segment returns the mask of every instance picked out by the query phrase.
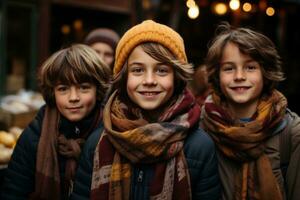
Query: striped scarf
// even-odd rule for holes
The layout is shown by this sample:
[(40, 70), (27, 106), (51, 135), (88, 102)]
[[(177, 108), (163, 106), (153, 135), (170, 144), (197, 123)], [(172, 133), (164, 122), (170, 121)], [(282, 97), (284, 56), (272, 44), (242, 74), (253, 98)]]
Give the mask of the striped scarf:
[(172, 105), (165, 110), (156, 123), (150, 123), (143, 119), (139, 108), (127, 107), (124, 103), (120, 101), (116, 92), (111, 96), (104, 110), (103, 116), (105, 129), (96, 148), (94, 159), (94, 165), (91, 190), (91, 199), (127, 200), (130, 199), (130, 189), (132, 166), (137, 163), (141, 164), (154, 163), (154, 175), (149, 187), (150, 199), (158, 199), (162, 200), (177, 199), (191, 199), (191, 191), (188, 168), (183, 151), (184, 140), (192, 127), (198, 123), (200, 113), (200, 109), (195, 102), (194, 98), (191, 93), (185, 90)]
[(206, 99), (201, 115), (203, 119), (203, 126), (209, 133), (224, 156), (241, 163), (241, 168), (236, 180), (235, 195), (236, 200), (254, 199), (269, 200), (281, 200), (283, 199), (281, 191), (272, 171), (270, 162), (264, 152), (265, 148), (265, 141), (274, 135), (275, 130), (282, 121), (284, 117), (287, 104), (286, 98), (278, 91), (274, 90), (270, 96), (261, 99), (258, 105), (256, 114), (252, 117), (252, 121), (245, 123), (236, 122), (221, 104), (220, 98), (214, 93)]

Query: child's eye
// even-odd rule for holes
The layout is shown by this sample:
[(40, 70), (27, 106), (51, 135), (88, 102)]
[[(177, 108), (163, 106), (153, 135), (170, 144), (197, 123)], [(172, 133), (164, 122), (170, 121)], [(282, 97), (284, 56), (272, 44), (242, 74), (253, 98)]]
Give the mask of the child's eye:
[(89, 84), (82, 84), (81, 83), (80, 88), (85, 90), (87, 89), (90, 89), (91, 87), (91, 85)]
[(158, 68), (160, 69), (157, 69), (158, 74), (160, 75), (164, 75), (168, 73), (168, 69), (162, 68)]
[(92, 84), (88, 83), (83, 83), (79, 85), (80, 89), (85, 91), (91, 89), (92, 88)]
[(170, 71), (170, 67), (166, 65), (160, 65), (162, 66), (158, 66), (156, 70), (158, 74), (158, 75), (162, 76), (167, 75)]
[(257, 69), (257, 66), (255, 65), (247, 65), (246, 67), (247, 71), (253, 71)]
[(104, 56), (107, 57), (113, 57), (113, 53), (111, 52), (104, 52)]
[(60, 92), (63, 92), (67, 90), (68, 88), (68, 86), (64, 85), (58, 85), (58, 87), (57, 85), (55, 89)]
[(225, 65), (227, 66), (222, 66), (221, 69), (222, 71), (226, 71), (229, 72), (235, 69), (234, 68), (234, 67), (230, 65)]
[(144, 71), (142, 67), (131, 67), (130, 70), (130, 72), (137, 75), (142, 73)]

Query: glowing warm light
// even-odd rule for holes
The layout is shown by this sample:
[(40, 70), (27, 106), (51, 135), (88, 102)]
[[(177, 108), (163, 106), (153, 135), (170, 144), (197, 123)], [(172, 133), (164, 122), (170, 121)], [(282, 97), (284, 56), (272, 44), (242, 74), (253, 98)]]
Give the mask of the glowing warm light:
[(260, 0), (259, 3), (259, 8), (261, 11), (266, 10), (267, 6), (267, 1), (265, 0)]
[(225, 3), (216, 3), (214, 7), (214, 12), (219, 15), (224, 15), (227, 11), (227, 7)]
[(188, 13), (189, 18), (194, 19), (198, 17), (199, 15), (199, 10), (198, 6), (194, 6), (194, 7), (189, 8)]
[(240, 1), (238, 0), (232, 0), (229, 2), (229, 6), (232, 10), (236, 10), (239, 9), (240, 5)]
[(252, 9), (252, 5), (250, 3), (246, 2), (247, 3), (244, 3), (242, 7), (243, 11), (248, 12), (250, 12)]
[(71, 30), (69, 25), (62, 25), (61, 30), (61, 32), (65, 35), (69, 34)]
[(188, 8), (191, 8), (196, 6), (196, 4), (194, 0), (187, 0), (186, 5)]
[(73, 26), (75, 30), (81, 30), (83, 26), (82, 20), (78, 19), (73, 22)]
[(268, 7), (266, 10), (266, 14), (269, 16), (273, 16), (275, 13), (275, 9), (272, 7)]
[(151, 5), (150, 1), (148, 0), (143, 0), (142, 3), (142, 7), (146, 10), (150, 9)]

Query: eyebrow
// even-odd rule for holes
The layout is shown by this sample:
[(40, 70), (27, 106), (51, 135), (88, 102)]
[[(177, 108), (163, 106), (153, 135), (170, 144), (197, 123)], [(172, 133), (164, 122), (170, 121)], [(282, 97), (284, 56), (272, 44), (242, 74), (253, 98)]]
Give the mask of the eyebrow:
[[(226, 61), (224, 62), (220, 62), (220, 65), (227, 64), (233, 64), (236, 62), (230, 61)], [(259, 62), (253, 59), (249, 59), (244, 62), (242, 63), (246, 63), (257, 62), (257, 63)]]
[(128, 63), (128, 67), (132, 66), (133, 65), (145, 65), (141, 62), (137, 61), (137, 62)]

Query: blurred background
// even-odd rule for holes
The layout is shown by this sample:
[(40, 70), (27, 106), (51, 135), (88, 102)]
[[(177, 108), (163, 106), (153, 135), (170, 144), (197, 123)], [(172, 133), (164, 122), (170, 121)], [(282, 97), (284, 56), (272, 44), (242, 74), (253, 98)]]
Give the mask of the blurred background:
[(130, 27), (146, 19), (152, 19), (170, 26), (181, 34), (185, 41), (186, 51), (190, 62), (197, 66), (202, 63), (206, 53), (208, 43), (213, 37), (215, 28), (220, 21), (227, 21), (236, 26), (250, 27), (265, 34), (271, 38), (276, 45), (283, 59), (284, 69), (287, 78), (278, 88), (287, 96), (290, 108), (300, 114), (300, 106), (297, 101), (300, 87), (300, 72), (298, 68), (300, 63), (300, 54), (298, 49), (300, 45), (300, 0), (0, 0), (0, 97), (15, 94), (22, 90), (37, 91), (36, 72), (42, 62), (55, 51), (72, 43), (80, 43), (90, 30), (99, 27), (106, 27), (114, 29), (121, 35)]

